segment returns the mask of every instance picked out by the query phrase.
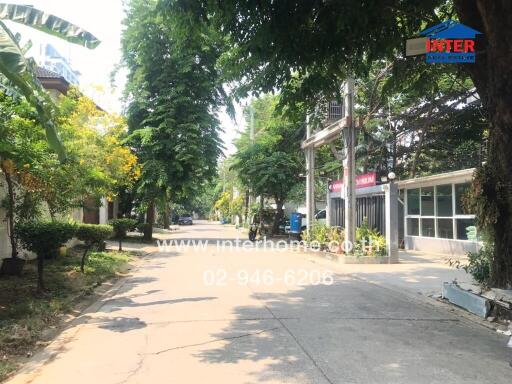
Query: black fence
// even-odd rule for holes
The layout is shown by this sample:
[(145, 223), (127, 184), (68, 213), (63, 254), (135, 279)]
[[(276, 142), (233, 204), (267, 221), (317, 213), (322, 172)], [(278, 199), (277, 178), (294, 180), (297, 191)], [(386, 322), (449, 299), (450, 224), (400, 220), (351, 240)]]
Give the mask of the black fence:
[[(378, 230), (383, 235), (385, 235), (385, 195), (373, 195), (375, 196), (361, 197), (356, 198), (356, 225), (360, 226), (366, 216), (369, 227)], [(344, 227), (344, 210), (345, 212), (344, 203), (344, 199), (336, 198), (332, 200), (332, 225), (337, 226)]]

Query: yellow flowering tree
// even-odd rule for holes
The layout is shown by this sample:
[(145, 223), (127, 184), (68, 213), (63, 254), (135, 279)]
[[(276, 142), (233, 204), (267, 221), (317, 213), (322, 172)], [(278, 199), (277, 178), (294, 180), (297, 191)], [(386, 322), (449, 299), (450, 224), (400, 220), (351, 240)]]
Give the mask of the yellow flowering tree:
[(65, 213), (71, 208), (81, 206), (86, 199), (92, 198), (98, 201), (100, 197), (106, 197), (112, 199), (120, 188), (128, 188), (137, 180), (140, 174), (140, 170), (136, 157), (129, 148), (123, 145), (123, 138), (126, 132), (126, 123), (121, 116), (103, 111), (90, 99), (82, 95), (76, 89), (71, 89), (66, 97), (61, 97), (59, 104), (59, 125), (61, 137), (67, 151), (68, 161), (61, 165), (55, 157), (48, 156), (45, 160), (34, 165), (32, 173), (36, 179), (41, 181), (38, 192), (47, 205), (52, 217), (59, 213)]

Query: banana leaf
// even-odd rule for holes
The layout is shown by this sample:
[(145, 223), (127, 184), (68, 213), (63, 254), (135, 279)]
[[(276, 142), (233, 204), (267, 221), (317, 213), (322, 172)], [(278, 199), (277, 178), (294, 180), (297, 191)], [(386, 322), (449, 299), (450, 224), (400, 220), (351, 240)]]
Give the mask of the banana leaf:
[[(39, 123), (44, 127), (49, 145), (58, 155), (61, 162), (66, 159), (65, 150), (59, 138), (53, 119), (54, 104), (38, 80), (35, 73), (35, 64), (31, 61), (25, 59), (24, 54), (15, 37), (4, 23), (0, 21), (0, 73), (6, 77), (36, 109)], [(20, 5), (0, 3), (0, 19), (7, 19), (36, 29), (61, 38), (69, 42), (81, 45), (93, 49), (101, 42), (90, 33), (71, 23), (52, 15), (47, 14), (32, 7)]]
[(0, 72), (14, 85), (36, 110), (39, 123), (44, 127), (49, 145), (58, 155), (60, 160), (64, 161), (66, 157), (64, 148), (58, 136), (57, 131), (51, 117), (53, 109), (53, 104), (49, 96), (35, 76), (32, 66), (25, 58), (22, 51), (13, 35), (4, 23), (0, 22)]
[(58, 17), (44, 12), (30, 6), (15, 4), (0, 3), (0, 19), (5, 19), (28, 26), (51, 35), (53, 35), (72, 43), (84, 46), (91, 49), (98, 46), (101, 42), (96, 37), (89, 32), (69, 22)]

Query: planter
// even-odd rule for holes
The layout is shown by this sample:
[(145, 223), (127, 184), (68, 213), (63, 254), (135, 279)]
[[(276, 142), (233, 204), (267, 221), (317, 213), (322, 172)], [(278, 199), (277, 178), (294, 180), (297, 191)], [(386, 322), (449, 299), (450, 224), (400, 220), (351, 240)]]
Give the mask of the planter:
[(21, 274), (26, 261), (24, 259), (18, 258), (6, 258), (5, 260), (4, 258), (0, 269), (0, 275), (15, 276), (20, 276)]

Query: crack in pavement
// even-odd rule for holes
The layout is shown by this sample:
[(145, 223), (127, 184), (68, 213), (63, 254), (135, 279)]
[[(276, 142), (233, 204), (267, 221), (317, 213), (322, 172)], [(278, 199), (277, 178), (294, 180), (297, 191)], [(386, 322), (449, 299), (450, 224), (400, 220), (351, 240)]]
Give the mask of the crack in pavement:
[(215, 339), (204, 342), (175, 347), (162, 350), (155, 352), (144, 354), (147, 355), (158, 355), (175, 350), (177, 350), (209, 344), (214, 343), (219, 341), (232, 340), (253, 336), (272, 331), (282, 328), (280, 327), (275, 327), (258, 331), (257, 332), (247, 333), (240, 335)]
[[(125, 383), (139, 372), (142, 368), (144, 364), (145, 360), (146, 354), (140, 354), (139, 352), (138, 357), (139, 355), (139, 360), (137, 363), (136, 367), (132, 370), (128, 372), (126, 377), (120, 381), (115, 384), (121, 384)], [(148, 342), (148, 335), (145, 335), (145, 348), (147, 348)]]

